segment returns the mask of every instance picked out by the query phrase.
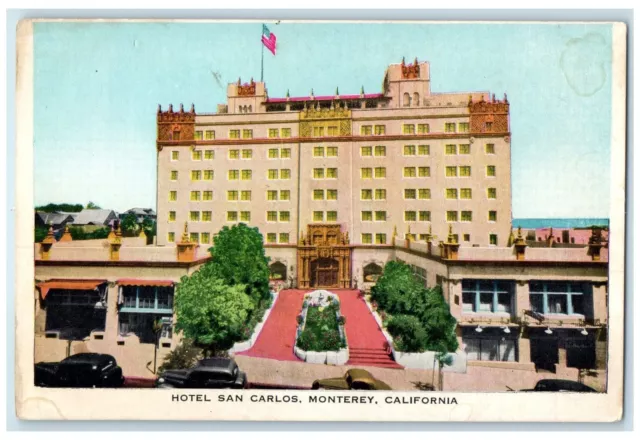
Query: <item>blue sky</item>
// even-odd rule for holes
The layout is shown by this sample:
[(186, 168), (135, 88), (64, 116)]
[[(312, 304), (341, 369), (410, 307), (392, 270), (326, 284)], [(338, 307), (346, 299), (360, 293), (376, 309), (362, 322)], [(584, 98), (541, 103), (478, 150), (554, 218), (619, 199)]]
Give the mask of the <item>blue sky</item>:
[[(380, 92), (385, 68), (403, 57), (431, 62), (432, 92), (489, 91), (500, 97), (506, 92), (511, 104), (513, 217), (609, 217), (611, 112), (611, 25), (574, 24), (352, 24), (266, 23), (279, 40), (277, 57), (265, 51), (265, 80), (271, 97), (308, 94), (312, 86), (316, 95), (334, 93), (337, 85), (341, 93)], [(94, 203), (121, 211), (134, 207), (155, 207), (156, 164), (155, 117), (158, 104), (195, 104), (197, 112), (212, 112), (226, 100), (226, 83), (260, 77), (261, 23), (179, 23), (35, 23), (34, 97), (35, 205), (51, 202)], [(222, 88), (216, 81), (211, 72), (220, 74)]]

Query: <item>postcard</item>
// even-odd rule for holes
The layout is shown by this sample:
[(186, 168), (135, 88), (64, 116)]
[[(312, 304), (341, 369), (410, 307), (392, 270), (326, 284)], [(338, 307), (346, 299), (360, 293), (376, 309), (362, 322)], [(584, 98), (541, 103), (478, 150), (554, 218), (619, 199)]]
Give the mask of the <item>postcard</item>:
[(17, 165), (16, 408), (22, 419), (380, 421), (616, 421), (623, 412), (626, 28), (622, 23), (343, 22), (118, 20), (26, 20), (17, 28)]

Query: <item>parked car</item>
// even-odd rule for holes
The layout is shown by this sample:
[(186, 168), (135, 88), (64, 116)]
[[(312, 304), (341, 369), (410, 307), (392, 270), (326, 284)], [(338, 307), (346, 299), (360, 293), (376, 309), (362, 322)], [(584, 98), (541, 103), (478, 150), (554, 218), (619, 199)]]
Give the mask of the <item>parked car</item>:
[(391, 390), (392, 388), (385, 383), (375, 378), (367, 371), (363, 369), (350, 369), (342, 376), (333, 378), (317, 380), (313, 381), (312, 389), (343, 390)]
[(579, 382), (569, 380), (555, 379), (543, 379), (538, 381), (533, 389), (520, 390), (526, 392), (597, 392), (596, 390)]
[(248, 383), (247, 376), (244, 372), (240, 371), (235, 361), (231, 359), (219, 358), (208, 358), (200, 360), (194, 367), (188, 369), (172, 370), (167, 370), (160, 374), (156, 382), (156, 388), (230, 388), (237, 389), (248, 388)]
[(34, 379), (34, 385), (44, 387), (87, 388), (112, 388), (124, 386), (124, 378), (122, 370), (118, 365), (114, 357), (110, 355), (94, 353), (81, 353), (70, 356), (59, 362), (41, 362), (35, 364)]

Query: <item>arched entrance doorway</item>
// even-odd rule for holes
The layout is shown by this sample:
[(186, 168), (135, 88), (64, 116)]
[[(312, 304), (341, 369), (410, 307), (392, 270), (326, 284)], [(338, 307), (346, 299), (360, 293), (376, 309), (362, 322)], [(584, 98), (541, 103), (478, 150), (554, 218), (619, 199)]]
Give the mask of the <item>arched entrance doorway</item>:
[(338, 224), (314, 224), (307, 226), (307, 235), (302, 234), (298, 248), (298, 288), (351, 288), (351, 252), (352, 248), (349, 242), (348, 233), (342, 233)]
[(311, 278), (310, 282), (312, 287), (334, 287), (338, 285), (339, 265), (338, 261), (333, 258), (319, 258), (311, 261)]

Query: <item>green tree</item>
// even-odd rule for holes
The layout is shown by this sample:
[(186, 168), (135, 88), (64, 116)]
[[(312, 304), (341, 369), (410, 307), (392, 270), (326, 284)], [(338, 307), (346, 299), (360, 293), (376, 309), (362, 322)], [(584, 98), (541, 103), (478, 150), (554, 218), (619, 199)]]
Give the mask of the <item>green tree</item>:
[(124, 233), (125, 232), (133, 232), (137, 230), (138, 229), (138, 225), (136, 216), (132, 213), (128, 213), (123, 219), (121, 223), (121, 227)]
[(158, 369), (159, 374), (166, 370), (181, 369), (185, 369), (193, 367), (202, 356), (202, 349), (195, 346), (193, 340), (189, 339), (183, 339), (181, 343), (164, 358), (163, 362)]
[(83, 204), (75, 204), (63, 203), (59, 204), (49, 203), (49, 204), (35, 207), (36, 211), (49, 212), (60, 212), (58, 211), (67, 212), (80, 212), (83, 208)]
[(441, 287), (436, 285), (434, 288), (428, 290), (425, 296), (425, 302), (423, 312), (418, 316), (427, 334), (427, 342), (426, 346), (427, 350), (445, 353), (448, 352), (455, 352), (458, 348), (458, 343), (456, 335), (457, 320), (451, 315), (449, 305), (445, 302)]
[(148, 243), (153, 243), (153, 237), (157, 236), (156, 235), (156, 222), (149, 218), (145, 218), (142, 223), (142, 227), (148, 240)]
[(227, 285), (223, 279), (211, 275), (209, 270), (204, 267), (190, 276), (183, 276), (176, 289), (175, 306), (177, 322), (176, 329), (183, 332), (185, 337), (190, 339), (210, 353), (218, 349), (226, 349), (241, 338), (242, 327), (255, 306), (252, 300), (245, 292), (246, 288), (244, 284)]
[(100, 209), (102, 208), (93, 202), (91, 201), (90, 200), (86, 206), (86, 209)]
[(35, 243), (40, 243), (46, 236), (48, 232), (48, 228), (46, 227), (35, 227), (35, 234), (34, 232), (35, 238)]
[(257, 228), (251, 228), (241, 223), (230, 227), (224, 226), (214, 240), (213, 246), (209, 249), (212, 257), (210, 264), (202, 268), (210, 275), (221, 279), (228, 285), (244, 284), (246, 291), (256, 305), (262, 299), (269, 298), (269, 260), (265, 254), (262, 236)]
[(390, 314), (419, 314), (423, 311), (424, 303), (425, 290), (421, 282), (418, 281), (408, 265), (398, 261), (391, 261), (386, 264), (382, 275), (373, 287), (371, 295), (372, 299), (377, 302), (381, 309)]

